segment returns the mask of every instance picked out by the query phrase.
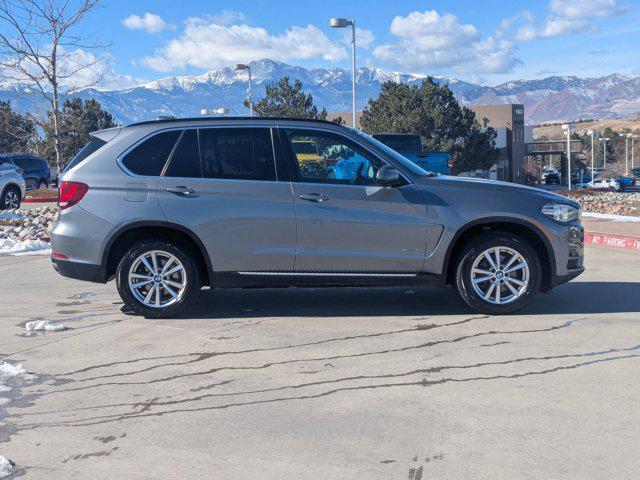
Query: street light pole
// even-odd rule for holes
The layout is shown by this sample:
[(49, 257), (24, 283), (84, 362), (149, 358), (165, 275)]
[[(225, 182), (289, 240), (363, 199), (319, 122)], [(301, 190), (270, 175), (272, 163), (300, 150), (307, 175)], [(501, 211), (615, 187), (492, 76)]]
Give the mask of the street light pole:
[(356, 73), (357, 75), (356, 66), (356, 31), (355, 20), (349, 20), (342, 18), (331, 18), (329, 24), (333, 28), (345, 28), (348, 26), (352, 26), (352, 38), (351, 42), (352, 46), (352, 123), (354, 128), (357, 128), (356, 113)]
[(635, 169), (634, 168), (634, 160), (635, 144), (634, 139), (639, 136), (635, 134), (631, 134), (632, 143), (631, 160), (631, 170)]
[(604, 138), (600, 140), (604, 141), (603, 142), (603, 168), (606, 168), (607, 156), (607, 142), (611, 139), (607, 138)]
[(596, 132), (594, 130), (590, 130), (586, 133), (591, 136), (591, 180), (593, 183), (594, 177), (594, 137)]
[(629, 174), (628, 161), (628, 142), (629, 134), (625, 134), (625, 176), (628, 176)]
[(563, 124), (562, 126), (563, 130), (566, 130), (567, 138), (567, 167), (568, 185), (568, 189), (570, 192), (572, 185), (571, 159), (571, 128), (574, 126), (570, 124)]
[(248, 75), (248, 96), (250, 112), (250, 116), (253, 117), (252, 89), (252, 82), (251, 69), (250, 64), (234, 64), (234, 71), (247, 71)]

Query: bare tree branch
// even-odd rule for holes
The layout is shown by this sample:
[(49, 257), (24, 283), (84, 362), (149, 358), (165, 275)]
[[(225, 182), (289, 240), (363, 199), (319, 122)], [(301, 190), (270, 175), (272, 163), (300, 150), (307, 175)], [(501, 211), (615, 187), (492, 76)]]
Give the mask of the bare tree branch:
[[(109, 44), (101, 44), (94, 35), (87, 35), (75, 31), (86, 17), (101, 6), (101, 0), (0, 0), (0, 74), (5, 78), (31, 85), (50, 105), (55, 141), (56, 162), (59, 172), (63, 162), (61, 153), (59, 120), (62, 100), (67, 96), (87, 88), (101, 84), (110, 70), (110, 57), (100, 53)], [(99, 52), (85, 58), (77, 53), (78, 48), (82, 53), (94, 51)]]

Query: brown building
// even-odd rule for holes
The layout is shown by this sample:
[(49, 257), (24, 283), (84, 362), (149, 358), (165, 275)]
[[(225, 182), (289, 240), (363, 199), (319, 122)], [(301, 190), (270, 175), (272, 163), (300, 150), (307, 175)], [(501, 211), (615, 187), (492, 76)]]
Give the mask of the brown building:
[(493, 127), (497, 132), (496, 145), (501, 151), (501, 156), (498, 160), (497, 167), (497, 179), (511, 182), (524, 183), (524, 175), (523, 171), (525, 152), (524, 106), (520, 104), (499, 104), (497, 105), (490, 105), (468, 106), (474, 112), (477, 120), (482, 128)]

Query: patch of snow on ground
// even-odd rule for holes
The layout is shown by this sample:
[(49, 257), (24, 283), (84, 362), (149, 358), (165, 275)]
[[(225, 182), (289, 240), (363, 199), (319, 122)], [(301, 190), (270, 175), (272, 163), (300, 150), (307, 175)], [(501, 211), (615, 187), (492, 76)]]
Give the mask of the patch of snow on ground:
[(4, 456), (0, 455), (0, 479), (6, 478), (13, 474), (15, 470), (15, 464)]
[(67, 330), (67, 327), (63, 324), (50, 324), (48, 320), (44, 320), (40, 321), (33, 321), (25, 323), (25, 327), (27, 331), (53, 331), (51, 332)]
[(50, 243), (40, 240), (20, 240), (12, 238), (7, 238), (5, 239), (0, 239), (0, 254), (19, 255), (51, 255), (51, 248)]
[(610, 220), (614, 221), (631, 222), (636, 222), (640, 223), (640, 217), (609, 214), (596, 213), (588, 212), (583, 212), (582, 215), (584, 217), (598, 218)]

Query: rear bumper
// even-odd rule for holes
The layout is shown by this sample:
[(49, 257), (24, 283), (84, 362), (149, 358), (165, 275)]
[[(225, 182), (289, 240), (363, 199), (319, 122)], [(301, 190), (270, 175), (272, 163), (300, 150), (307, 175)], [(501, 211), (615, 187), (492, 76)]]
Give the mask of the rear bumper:
[(106, 283), (106, 278), (105, 267), (102, 265), (97, 265), (52, 258), (53, 268), (64, 277), (85, 281), (97, 283)]

